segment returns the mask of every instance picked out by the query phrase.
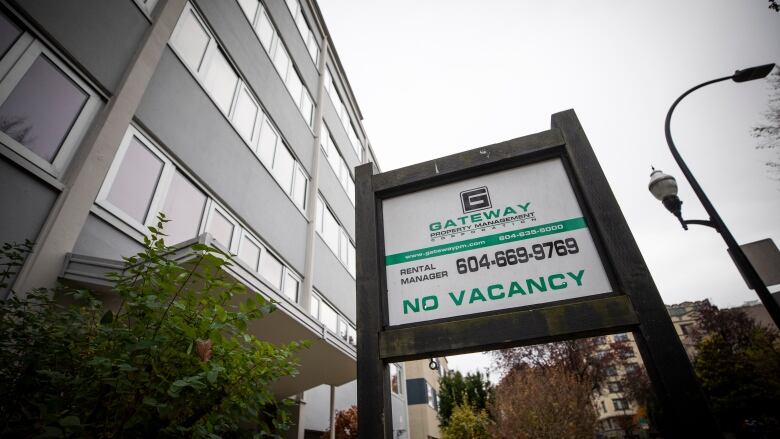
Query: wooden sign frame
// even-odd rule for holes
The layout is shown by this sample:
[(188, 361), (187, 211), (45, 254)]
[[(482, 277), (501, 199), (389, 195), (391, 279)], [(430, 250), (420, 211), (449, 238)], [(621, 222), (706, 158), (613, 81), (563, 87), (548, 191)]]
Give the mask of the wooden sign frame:
[[(553, 114), (551, 130), (378, 174), (371, 163), (356, 168), (357, 317), (358, 347), (357, 372), (359, 436), (366, 439), (393, 438), (388, 363), (489, 350), (632, 331), (656, 393), (665, 409), (667, 424), (661, 427), (668, 437), (721, 437), (720, 432), (699, 387), (684, 349), (627, 224), (574, 111)], [(615, 291), (600, 295), (435, 321), (391, 327), (388, 323), (382, 217), (382, 200), (392, 197), (554, 158), (562, 160), (608, 276)]]

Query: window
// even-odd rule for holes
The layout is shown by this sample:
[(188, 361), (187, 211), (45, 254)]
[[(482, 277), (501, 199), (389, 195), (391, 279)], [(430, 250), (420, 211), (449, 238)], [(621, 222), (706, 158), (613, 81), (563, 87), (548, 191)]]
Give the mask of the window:
[(211, 55), (210, 64), (206, 71), (204, 79), (204, 88), (210, 93), (218, 107), (226, 114), (230, 111), (232, 101), (238, 82), (238, 76), (220, 49)]
[(256, 154), (285, 192), (290, 196), (292, 200), (301, 210), (305, 210), (308, 179), (302, 168), (282, 142), (276, 131), (267, 118), (263, 117)]
[(351, 124), (349, 113), (340, 96), (337, 91), (333, 78), (329, 71), (326, 68), (325, 77), (325, 88), (333, 103), (340, 119), (354, 150), (357, 155), (359, 160), (362, 161), (363, 157), (363, 148), (358, 138), (353, 125)]
[(258, 105), (254, 101), (246, 87), (242, 86), (239, 90), (233, 115), (233, 122), (236, 128), (243, 137), (251, 144), (255, 136), (255, 125), (259, 109)]
[(207, 230), (217, 242), (223, 246), (226, 250), (230, 251), (236, 225), (228, 216), (215, 206), (212, 210), (207, 227)]
[(681, 331), (683, 335), (690, 335), (692, 334), (694, 330), (694, 326), (691, 322), (687, 324), (681, 324), (680, 327)]
[(626, 400), (621, 398), (622, 399), (614, 399), (612, 400), (613, 404), (615, 410), (627, 410), (629, 409), (629, 405), (627, 401)]
[(354, 245), (350, 240), (345, 230), (340, 226), (335, 217), (330, 210), (325, 204), (321, 197), (318, 197), (317, 208), (316, 229), (323, 240), (347, 269), (350, 274), (355, 278), (355, 249)]
[(339, 333), (338, 332), (338, 315), (334, 309), (324, 302), (320, 302), (320, 309), (319, 318), (322, 323), (330, 330), (335, 334)]
[(295, 68), (295, 66), (275, 28), (268, 16), (263, 5), (256, 0), (251, 4), (253, 0), (239, 0), (239, 4), (242, 10), (266, 51), (304, 119), (309, 126), (313, 126), (313, 106), (311, 98)]
[(238, 255), (239, 259), (245, 263), (254, 271), (258, 271), (258, 266), (261, 252), (261, 248), (259, 244), (251, 238), (249, 234), (244, 233), (241, 239)]
[(301, 36), (314, 63), (316, 66), (319, 56), (319, 47), (316, 38), (306, 22), (301, 6), (297, 0), (287, 0), (286, 3)]
[(298, 293), (300, 281), (298, 279), (288, 272), (286, 274), (284, 283), (283, 290), (284, 295), (288, 297), (292, 301), (296, 303), (298, 302)]
[(13, 22), (11, 18), (0, 13), (0, 79), (0, 143), (53, 176), (60, 177), (83, 135), (101, 103), (96, 93), (39, 41)]
[(348, 196), (353, 205), (355, 201), (354, 186), (354, 181), (350, 173), (348, 165), (340, 154), (334, 142), (326, 125), (323, 124), (320, 144), (329, 164)]
[(603, 345), (607, 343), (606, 337), (602, 336), (600, 336), (595, 338), (595, 343), (598, 345)]
[(427, 402), (429, 407), (436, 409), (436, 391), (427, 381), (425, 382), (426, 386)]
[(173, 245), (195, 237), (198, 235), (207, 201), (207, 197), (180, 172), (176, 171), (170, 183), (162, 210), (170, 221), (165, 225), (166, 241), (167, 245)]
[(314, 317), (318, 319), (319, 319), (319, 309), (320, 301), (319, 299), (316, 295), (312, 294), (310, 301), (310, 314)]
[(351, 344), (355, 346), (357, 345), (357, 339), (356, 330), (351, 324), (348, 329), (347, 341)]
[(629, 340), (628, 335), (624, 333), (625, 334), (617, 334), (613, 336), (615, 342), (624, 342)]
[[(167, 245), (174, 245), (197, 236), (203, 226), (208, 197), (174, 166), (172, 162), (155, 148), (151, 142), (132, 126), (126, 133), (97, 198), (97, 203), (106, 208), (117, 217), (140, 232), (147, 233), (146, 225), (155, 224), (158, 212), (163, 212), (170, 221), (165, 225), (166, 241)], [(208, 218), (211, 227), (220, 228), (219, 219), (215, 220)], [(229, 248), (230, 238), (222, 238), (227, 241), (226, 248)]]
[(390, 372), (391, 392), (399, 395), (403, 394), (403, 370), (398, 364), (392, 363), (389, 366)]
[(281, 287), (283, 267), (280, 261), (275, 257), (266, 251), (263, 254), (260, 261), (260, 267), (259, 271), (261, 275), (269, 281), (272, 285), (278, 289)]
[(140, 224), (145, 224), (154, 195), (163, 169), (164, 163), (159, 157), (140, 142), (137, 138), (133, 137), (121, 160), (106, 198), (106, 200)]
[(199, 72), (209, 44), (212, 39), (199, 18), (191, 7), (187, 7), (172, 37), (172, 44), (177, 50), (184, 63), (188, 65), (194, 72)]
[(613, 366), (609, 366), (611, 367), (607, 367), (605, 372), (607, 376), (613, 376), (617, 375), (617, 369)]
[[(225, 54), (193, 7), (188, 3), (171, 38), (171, 46), (201, 84), (213, 101), (250, 148), (280, 184), (285, 192), (302, 211), (305, 207), (305, 195), (308, 178), (297, 161), (283, 143), (278, 133), (261, 109), (259, 101), (231, 64)], [(262, 7), (256, 0), (242, 0), (238, 3), (252, 23), (261, 15)], [(286, 52), (277, 50), (278, 56), (273, 59), (279, 68), (292, 69), (291, 64)], [(303, 88), (297, 75), (286, 75), (292, 85), (298, 83), (301, 88), (296, 95), (296, 103), (306, 92)], [(309, 123), (311, 110), (305, 117)]]
[(639, 365), (635, 363), (630, 363), (625, 365), (625, 370), (626, 374), (634, 374), (639, 372)]
[(620, 382), (608, 382), (608, 390), (612, 393), (622, 392), (622, 387)]

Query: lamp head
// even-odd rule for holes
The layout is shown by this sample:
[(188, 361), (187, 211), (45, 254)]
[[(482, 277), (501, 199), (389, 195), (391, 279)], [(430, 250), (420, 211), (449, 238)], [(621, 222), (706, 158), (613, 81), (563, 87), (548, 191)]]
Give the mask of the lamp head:
[(650, 180), (648, 188), (655, 198), (662, 201), (666, 198), (677, 195), (678, 187), (675, 178), (662, 172), (661, 170), (657, 170), (653, 168), (653, 170), (650, 175)]
[(774, 63), (748, 68), (741, 70), (737, 70), (732, 77), (733, 82), (744, 82), (753, 80), (757, 79), (761, 79), (767, 76), (774, 69), (775, 65)]

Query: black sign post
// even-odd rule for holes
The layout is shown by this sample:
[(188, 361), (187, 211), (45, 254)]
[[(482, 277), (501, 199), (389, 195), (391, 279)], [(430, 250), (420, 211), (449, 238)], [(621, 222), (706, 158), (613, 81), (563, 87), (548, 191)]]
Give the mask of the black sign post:
[[(722, 437), (699, 387), (684, 349), (627, 224), (574, 111), (553, 114), (550, 130), (376, 175), (372, 164), (361, 165), (356, 171), (358, 386), (359, 436), (366, 439), (393, 438), (388, 363), (632, 331), (655, 391), (663, 405), (667, 425), (661, 426), (667, 437)], [(390, 325), (387, 304), (387, 286), (383, 216), (383, 201), (394, 197), (551, 159), (561, 160), (614, 291), (580, 298), (406, 325)], [(460, 195), (463, 209), (484, 207), (491, 202), (486, 190), (478, 187)]]

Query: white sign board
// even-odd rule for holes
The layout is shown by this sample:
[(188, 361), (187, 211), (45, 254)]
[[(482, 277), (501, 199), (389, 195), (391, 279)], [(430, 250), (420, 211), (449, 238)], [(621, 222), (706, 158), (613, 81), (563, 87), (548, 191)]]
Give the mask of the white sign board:
[(456, 182), (384, 200), (382, 207), (383, 214), (389, 322), (391, 326), (474, 314), (583, 297), (613, 291), (560, 158), (546, 161)]

